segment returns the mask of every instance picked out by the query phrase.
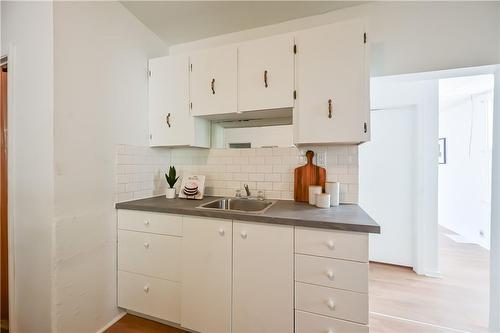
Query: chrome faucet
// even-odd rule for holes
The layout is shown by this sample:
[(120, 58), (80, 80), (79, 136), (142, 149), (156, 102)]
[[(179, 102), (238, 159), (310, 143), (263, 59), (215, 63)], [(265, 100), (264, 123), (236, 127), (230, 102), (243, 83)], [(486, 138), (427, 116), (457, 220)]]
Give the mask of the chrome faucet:
[(244, 184), (244, 188), (246, 192), (247, 197), (251, 197), (251, 192), (250, 192), (248, 184)]

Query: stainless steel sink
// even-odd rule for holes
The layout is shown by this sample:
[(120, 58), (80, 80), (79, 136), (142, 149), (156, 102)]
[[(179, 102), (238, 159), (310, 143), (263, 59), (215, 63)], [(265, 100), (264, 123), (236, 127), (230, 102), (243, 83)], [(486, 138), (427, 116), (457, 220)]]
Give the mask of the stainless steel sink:
[(221, 198), (198, 206), (198, 208), (218, 210), (221, 211), (246, 212), (247, 213), (261, 213), (265, 211), (277, 202), (276, 201), (266, 200), (249, 199), (235, 198)]

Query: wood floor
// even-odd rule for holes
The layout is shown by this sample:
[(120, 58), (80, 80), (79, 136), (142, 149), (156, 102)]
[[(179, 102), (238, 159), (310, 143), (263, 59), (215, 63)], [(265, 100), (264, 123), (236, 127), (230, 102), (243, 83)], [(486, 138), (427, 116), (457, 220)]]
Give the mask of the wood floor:
[[(411, 269), (407, 268), (375, 263), (370, 263), (370, 333), (434, 333), (487, 332), (488, 313), (489, 277), (489, 252), (477, 245), (456, 243), (443, 234), (452, 233), (442, 228), (440, 236), (440, 256), (441, 278), (429, 278), (416, 275)], [(106, 333), (137, 333), (141, 332), (156, 333), (183, 333), (181, 329), (174, 328), (131, 315), (127, 315), (106, 331)]]

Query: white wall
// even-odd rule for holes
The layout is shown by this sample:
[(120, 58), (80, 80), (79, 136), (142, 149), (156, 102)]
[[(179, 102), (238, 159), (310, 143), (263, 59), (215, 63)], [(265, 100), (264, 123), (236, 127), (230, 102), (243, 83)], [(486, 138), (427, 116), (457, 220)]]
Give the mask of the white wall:
[[(414, 252), (413, 268), (417, 273), (434, 276), (439, 274), (437, 250), (438, 246), (437, 231), (437, 204), (438, 194), (437, 187), (438, 177), (437, 162), (438, 148), (436, 143), (438, 136), (438, 79), (425, 79), (411, 75), (396, 76), (376, 78), (371, 80), (371, 104), (372, 110), (392, 109), (411, 106), (415, 107), (417, 115), (416, 124), (416, 133), (417, 147), (414, 153), (416, 162), (414, 176), (417, 194), (414, 205), (415, 215), (415, 228), (413, 232)], [(364, 184), (360, 182), (360, 192), (364, 191)], [(377, 242), (381, 247), (388, 246), (381, 242)], [(385, 196), (383, 190), (380, 195)], [(385, 231), (382, 227), (382, 236)]]
[(9, 223), (14, 232), (13, 247), (15, 278), (9, 282), (14, 285), (14, 294), (10, 296), (15, 306), (11, 310), (11, 317), (16, 315), (17, 321), (10, 321), (12, 331), (25, 332), (51, 332), (51, 277), (52, 269), (51, 252), (52, 248), (53, 182), (53, 26), (52, 2), (9, 2), (1, 1), (1, 53), (9, 55), (9, 85), (10, 95), (8, 115), (9, 119)]
[(166, 54), (164, 44), (118, 2), (54, 2), (55, 58), (55, 225), (53, 305), (55, 313), (54, 332), (95, 332), (118, 314), (116, 303), (116, 272), (115, 251), (116, 247), (115, 186), (115, 172), (116, 144), (148, 145), (147, 59)]
[(377, 2), (353, 7), (264, 27), (224, 35), (193, 42), (171, 46), (169, 50), (172, 54), (263, 37), (278, 33), (284, 33), (355, 17), (365, 17), (369, 22), (368, 35), (371, 46), (371, 76), (379, 76), (477, 66), (497, 63), (498, 50), (500, 42), (500, 35), (498, 27), (500, 23), (500, 2)]
[(447, 86), (453, 86), (455, 91), (467, 82), (460, 83), (456, 80), (474, 80), (474, 77), (442, 80), (440, 82), (440, 92), (439, 137), (447, 139), (447, 163), (439, 165), (439, 224), (463, 236), (469, 241), (477, 243), (484, 247), (489, 249), (490, 239), (491, 178), (491, 119), (493, 108), (493, 76), (481, 76), (482, 80), (489, 82), (489, 91), (476, 93), (473, 91), (460, 93), (460, 96), (452, 96), (442, 95)]

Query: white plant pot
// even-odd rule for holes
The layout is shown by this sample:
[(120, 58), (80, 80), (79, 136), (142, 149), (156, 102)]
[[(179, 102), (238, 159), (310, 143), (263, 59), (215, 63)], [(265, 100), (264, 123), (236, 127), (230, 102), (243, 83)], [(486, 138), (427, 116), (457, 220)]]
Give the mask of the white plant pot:
[(168, 188), (166, 189), (166, 193), (165, 195), (167, 199), (173, 199), (175, 198), (176, 190), (175, 188)]

